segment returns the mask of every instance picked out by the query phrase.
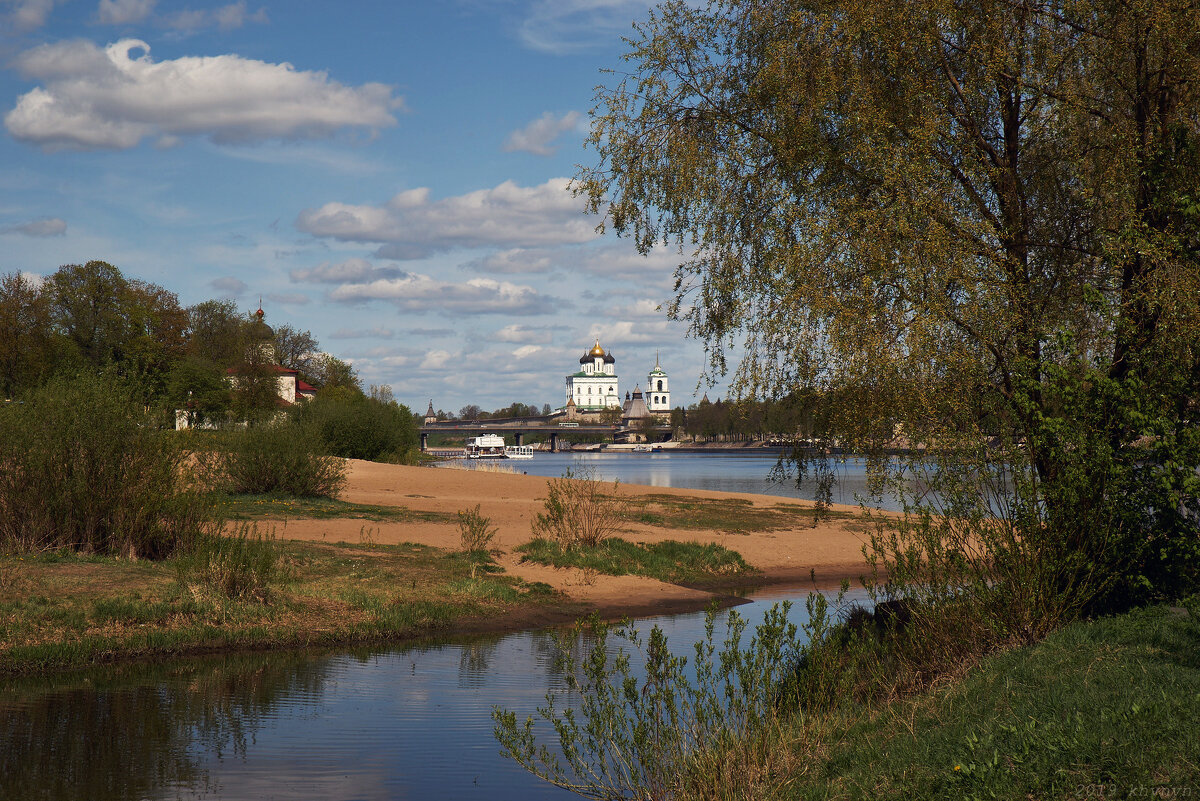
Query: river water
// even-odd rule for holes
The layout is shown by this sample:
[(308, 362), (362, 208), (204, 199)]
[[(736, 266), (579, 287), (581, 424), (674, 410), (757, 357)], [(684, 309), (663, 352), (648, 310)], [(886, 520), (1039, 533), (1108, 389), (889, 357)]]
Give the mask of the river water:
[[(236, 655), (116, 668), (48, 683), (32, 679), (0, 688), (0, 798), (111, 801), (131, 799), (319, 800), (362, 799), (556, 799), (577, 797), (537, 780), (500, 754), (492, 733), (491, 709), (497, 704), (525, 716), (534, 713), (548, 691), (562, 692), (565, 685), (556, 667), (554, 635), (546, 630), (505, 635), (342, 652)], [(640, 626), (660, 625), (676, 654), (692, 654), (691, 644), (703, 638), (704, 614), (696, 613), (646, 619)], [(792, 612), (792, 621), (804, 621), (807, 587), (773, 587), (759, 590), (737, 611), (756, 624), (771, 605), (785, 598), (800, 598)]]
[[(781, 454), (777, 452), (716, 451), (703, 453), (667, 451), (644, 453), (620, 452), (574, 452), (538, 453), (530, 460), (505, 460), (500, 464), (531, 475), (559, 477), (569, 470), (589, 469), (597, 478), (629, 484), (761, 494), (810, 500), (814, 499), (815, 481), (810, 479), (797, 483), (795, 476), (779, 479), (771, 477)], [(862, 501), (872, 508), (897, 509), (896, 503), (889, 497), (872, 496), (868, 485), (865, 459), (853, 457), (839, 457), (831, 463), (836, 478), (832, 502), (857, 505)]]
[[(0, 686), (0, 799), (124, 801), (128, 799), (298, 799), (552, 799), (576, 797), (537, 780), (500, 754), (492, 733), (491, 710), (498, 705), (524, 716), (534, 713), (548, 691), (563, 691), (564, 681), (555, 668), (555, 635), (544, 630), (383, 648), (342, 651), (236, 655), (118, 667), (52, 680), (24, 680)], [(804, 497), (807, 488), (768, 480), (775, 455), (654, 454), (539, 454), (533, 460), (509, 463), (531, 474), (556, 476), (584, 466), (603, 479), (655, 486), (676, 486)], [(686, 655), (703, 635), (703, 613), (652, 618), (640, 623), (664, 628), (674, 652)], [(807, 587), (775, 587), (756, 590), (738, 611), (755, 624), (770, 605), (782, 599), (797, 599), (792, 620), (803, 621)], [(833, 499), (854, 502), (855, 485), (866, 488), (861, 463), (844, 464), (842, 492)]]

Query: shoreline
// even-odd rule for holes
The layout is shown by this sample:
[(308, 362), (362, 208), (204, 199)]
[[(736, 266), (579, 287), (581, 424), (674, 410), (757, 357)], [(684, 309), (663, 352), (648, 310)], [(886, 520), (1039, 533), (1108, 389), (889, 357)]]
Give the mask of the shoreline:
[[(180, 588), (173, 564), (58, 556), (2, 557), (0, 599), (5, 601), (7, 631), (0, 645), (0, 676), (63, 673), (100, 665), (231, 652), (345, 647), (503, 633), (567, 625), (594, 613), (607, 620), (699, 611), (714, 603), (726, 608), (742, 603), (741, 592), (758, 587), (793, 584), (815, 589), (836, 589), (844, 578), (854, 582), (867, 570), (861, 551), (863, 535), (850, 518), (746, 531), (673, 527), (637, 522), (622, 523), (621, 538), (646, 544), (670, 540), (718, 544), (737, 552), (759, 573), (740, 577), (715, 577), (690, 587), (641, 576), (604, 574), (523, 562), (514, 549), (531, 538), (531, 520), (543, 507), (549, 479), (535, 476), (350, 462), (344, 500), (349, 503), (402, 509), (413, 514), (399, 520), (371, 520), (360, 517), (255, 519), (253, 523), (281, 542), (287, 561), (310, 567), (302, 586), (289, 583), (276, 604), (194, 599)], [(642, 503), (673, 504), (702, 513), (711, 506), (767, 515), (799, 514), (810, 505), (777, 497), (620, 484), (617, 492)], [(481, 575), (460, 554), (455, 512), (478, 505), (495, 529), (493, 560), (503, 571)]]

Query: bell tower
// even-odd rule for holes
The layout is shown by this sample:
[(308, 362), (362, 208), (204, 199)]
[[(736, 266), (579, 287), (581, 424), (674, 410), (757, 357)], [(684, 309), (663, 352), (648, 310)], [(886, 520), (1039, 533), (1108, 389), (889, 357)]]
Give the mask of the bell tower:
[(656, 352), (656, 364), (653, 370), (647, 375), (647, 387), (644, 393), (645, 402), (649, 411), (655, 413), (662, 413), (671, 411), (669, 384), (669, 378), (666, 372), (661, 367), (659, 357)]

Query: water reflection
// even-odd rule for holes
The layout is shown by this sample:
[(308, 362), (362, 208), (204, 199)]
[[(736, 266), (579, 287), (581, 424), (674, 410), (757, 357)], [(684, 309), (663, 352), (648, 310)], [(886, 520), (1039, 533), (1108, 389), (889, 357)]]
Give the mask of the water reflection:
[(201, 788), (211, 785), (211, 774), (194, 752), (247, 755), (256, 733), (284, 697), (292, 705), (303, 705), (322, 694), (325, 663), (321, 658), (275, 657), (230, 657), (202, 662), (124, 669), (77, 678), (71, 686), (48, 689), (33, 682), (11, 684), (0, 691), (0, 798), (76, 799), (80, 798), (127, 799), (154, 797), (164, 786), (179, 785)]
[[(111, 670), (57, 684), (15, 682), (0, 690), (0, 798), (108, 800), (186, 798), (255, 799), (427, 798), (500, 799), (562, 799), (575, 797), (538, 781), (501, 756), (492, 735), (491, 708), (496, 705), (531, 715), (549, 690), (565, 696), (566, 683), (559, 669), (555, 633), (542, 631), (391, 648), (320, 654), (236, 656)], [(676, 653), (687, 654), (703, 632), (703, 613), (655, 618), (642, 624), (663, 626)], [(739, 608), (754, 624), (773, 598)], [(582, 636), (571, 644), (582, 653), (591, 643)], [(793, 588), (784, 594), (803, 597), (805, 588)], [(793, 619), (803, 619), (802, 602)]]

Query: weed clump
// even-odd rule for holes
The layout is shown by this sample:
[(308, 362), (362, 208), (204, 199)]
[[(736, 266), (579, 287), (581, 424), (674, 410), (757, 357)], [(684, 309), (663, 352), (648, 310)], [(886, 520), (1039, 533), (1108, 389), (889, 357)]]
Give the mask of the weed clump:
[(618, 482), (614, 481), (611, 486), (611, 493), (605, 493), (607, 483), (599, 480), (589, 468), (567, 469), (563, 477), (549, 480), (549, 492), (544, 504), (545, 511), (537, 514), (532, 524), (533, 536), (553, 540), (566, 550), (577, 547), (594, 548), (620, 530), (629, 502), (617, 494)]
[(477, 504), (473, 509), (464, 509), (457, 512), (457, 524), (460, 535), (460, 549), (465, 553), (471, 554), (481, 552), (486, 552), (490, 543), (499, 529), (491, 526), (491, 519), (481, 514), (481, 505)]
[(235, 601), (247, 601), (268, 602), (271, 597), (271, 586), (286, 575), (281, 556), (273, 537), (261, 535), (256, 529), (243, 526), (233, 535), (204, 537), (196, 542), (192, 550), (176, 562), (178, 584), (198, 600), (216, 595)]

